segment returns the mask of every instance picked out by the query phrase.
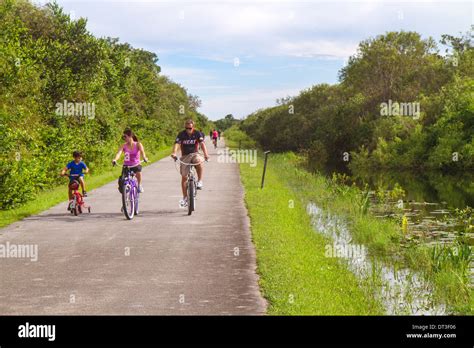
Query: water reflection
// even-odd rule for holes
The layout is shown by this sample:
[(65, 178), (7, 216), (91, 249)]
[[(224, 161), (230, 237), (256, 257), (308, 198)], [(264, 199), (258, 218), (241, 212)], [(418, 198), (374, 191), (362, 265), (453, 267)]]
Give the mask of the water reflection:
[[(346, 262), (348, 267), (357, 277), (362, 282), (372, 279), (375, 272), (380, 278), (382, 283), (378, 291), (374, 294), (383, 304), (387, 313), (393, 315), (439, 315), (446, 314), (446, 307), (435, 303), (432, 294), (432, 287), (429, 283), (425, 282), (419, 274), (408, 269), (397, 269), (385, 265), (369, 258), (365, 249), (359, 249), (363, 252), (356, 257), (340, 258)], [(332, 239), (336, 245), (337, 244), (345, 248), (349, 249), (352, 242), (352, 237), (347, 225), (342, 219), (327, 212), (325, 212), (314, 203), (307, 204), (307, 212), (312, 218), (312, 222), (316, 231)]]
[(380, 171), (370, 171), (365, 172), (354, 172), (352, 176), (356, 183), (362, 186), (364, 183), (368, 183), (371, 188), (383, 188), (392, 189), (397, 182), (405, 191), (406, 195), (405, 200), (412, 202), (431, 202), (443, 204), (449, 208), (464, 208), (467, 206), (474, 207), (474, 174), (465, 172), (455, 175), (447, 174), (437, 171), (421, 171), (416, 173), (412, 172)]

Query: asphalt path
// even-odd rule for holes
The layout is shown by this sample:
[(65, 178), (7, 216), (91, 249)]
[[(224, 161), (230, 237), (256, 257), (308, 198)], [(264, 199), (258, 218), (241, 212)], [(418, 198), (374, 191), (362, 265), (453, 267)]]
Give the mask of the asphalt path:
[(156, 315), (257, 315), (265, 313), (266, 305), (259, 291), (254, 247), (251, 240), (249, 221), (243, 199), (244, 194), (237, 164), (218, 162), (218, 150), (223, 150), (223, 140), (217, 151), (208, 143), (211, 160), (205, 165), (203, 190), (198, 193), (196, 211), (190, 216), (178, 204), (181, 195), (179, 174), (171, 157), (165, 158), (144, 168), (143, 173), (143, 184), (145, 191), (140, 197), (140, 214), (129, 222), (121, 212), (121, 198), (115, 181), (90, 192), (86, 202), (91, 205), (93, 212), (76, 217), (68, 213), (66, 201), (41, 213), (0, 229), (0, 245), (10, 250), (21, 245), (37, 248), (37, 260), (33, 257), (0, 257), (0, 315), (114, 314), (123, 315), (151, 314)]

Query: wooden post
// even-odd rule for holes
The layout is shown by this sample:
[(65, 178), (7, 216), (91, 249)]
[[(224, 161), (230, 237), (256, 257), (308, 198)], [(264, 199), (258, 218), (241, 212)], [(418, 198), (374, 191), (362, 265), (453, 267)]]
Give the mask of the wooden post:
[(266, 170), (268, 154), (270, 153), (270, 151), (266, 151), (264, 152), (265, 156), (264, 163), (264, 167), (262, 177), (261, 185), (261, 189), (263, 189), (264, 185), (264, 182)]

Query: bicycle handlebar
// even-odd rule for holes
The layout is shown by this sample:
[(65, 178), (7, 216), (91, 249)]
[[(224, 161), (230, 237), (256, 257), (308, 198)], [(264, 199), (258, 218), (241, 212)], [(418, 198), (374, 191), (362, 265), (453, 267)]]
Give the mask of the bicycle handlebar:
[[(58, 176), (67, 177), (65, 176), (70, 177), (70, 176), (77, 177), (81, 175), (79, 174), (73, 174), (63, 173), (65, 174), (61, 174)], [(86, 173), (83, 173), (84, 176)]]
[(175, 157), (171, 156), (174, 160), (175, 162), (179, 162), (180, 164), (192, 166), (196, 166), (208, 161), (207, 159), (198, 163), (187, 163), (180, 160), (177, 156)]
[[(141, 160), (138, 162), (140, 163), (132, 166), (130, 166), (122, 165), (125, 167), (132, 168), (139, 165), (140, 164), (144, 162), (147, 163), (149, 162), (146, 160)], [(112, 165), (115, 166), (117, 165), (117, 161), (112, 161)]]

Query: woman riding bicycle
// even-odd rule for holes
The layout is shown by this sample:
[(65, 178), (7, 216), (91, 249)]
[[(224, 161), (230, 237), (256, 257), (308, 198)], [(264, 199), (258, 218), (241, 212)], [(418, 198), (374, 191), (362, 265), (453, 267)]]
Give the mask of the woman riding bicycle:
[(115, 165), (117, 161), (120, 157), (123, 151), (124, 155), (124, 165), (130, 167), (130, 170), (135, 173), (138, 183), (139, 188), (139, 192), (145, 192), (141, 184), (142, 178), (142, 167), (140, 164), (140, 155), (142, 155), (146, 163), (148, 160), (145, 153), (143, 145), (139, 142), (137, 137), (130, 129), (126, 129), (123, 133), (123, 139), (126, 143), (120, 146), (118, 151), (112, 163)]

